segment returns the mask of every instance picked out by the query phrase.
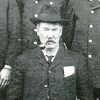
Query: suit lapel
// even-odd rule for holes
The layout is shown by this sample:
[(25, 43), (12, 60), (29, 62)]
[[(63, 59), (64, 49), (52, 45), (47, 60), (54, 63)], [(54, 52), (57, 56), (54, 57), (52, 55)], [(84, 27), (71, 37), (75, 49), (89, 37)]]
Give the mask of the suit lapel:
[(55, 67), (60, 64), (62, 60), (65, 56), (65, 51), (64, 46), (61, 46), (58, 51), (56, 56), (55, 57), (54, 61), (53, 62), (50, 67), (51, 70), (54, 66)]
[(44, 56), (42, 51), (41, 48), (38, 48), (37, 52), (37, 56), (39, 60), (39, 64), (40, 63), (45, 66), (48, 67), (48, 64), (45, 58), (45, 56)]

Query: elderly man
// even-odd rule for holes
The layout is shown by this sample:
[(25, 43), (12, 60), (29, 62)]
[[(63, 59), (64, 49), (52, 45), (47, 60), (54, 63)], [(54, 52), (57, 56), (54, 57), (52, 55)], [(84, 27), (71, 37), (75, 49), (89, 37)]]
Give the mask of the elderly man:
[(71, 51), (67, 50), (67, 49), (64, 45), (61, 38), (62, 35), (63, 25), (67, 25), (69, 21), (68, 19), (64, 19), (64, 14), (62, 14), (58, 8), (48, 5), (44, 5), (40, 10), (37, 16), (37, 17), (30, 19), (36, 26), (37, 31), (37, 35), (39, 36), (40, 43), (39, 47), (29, 51), (29, 50), (25, 52), (20, 56), (18, 58), (14, 64), (12, 74), (12, 82), (9, 88), (8, 95), (8, 100), (75, 100), (77, 95), (80, 96), (81, 100), (89, 100), (88, 91), (88, 77), (86, 65), (84, 62), (85, 58), (81, 56), (81, 55)]

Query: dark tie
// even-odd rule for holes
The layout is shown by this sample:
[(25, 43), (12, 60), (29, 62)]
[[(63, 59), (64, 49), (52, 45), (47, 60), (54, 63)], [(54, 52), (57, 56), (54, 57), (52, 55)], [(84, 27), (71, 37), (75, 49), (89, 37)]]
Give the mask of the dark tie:
[(46, 55), (48, 59), (48, 61), (47, 61), (49, 66), (51, 66), (52, 62), (53, 61), (51, 61), (54, 56), (50, 56)]

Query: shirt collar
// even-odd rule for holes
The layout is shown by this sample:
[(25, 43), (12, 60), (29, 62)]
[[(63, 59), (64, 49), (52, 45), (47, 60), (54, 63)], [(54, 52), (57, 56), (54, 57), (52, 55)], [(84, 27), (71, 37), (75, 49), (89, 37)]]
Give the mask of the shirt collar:
[(58, 51), (58, 49), (50, 55), (48, 55), (46, 51), (44, 50), (42, 50), (43, 53), (46, 59), (47, 62), (48, 60), (48, 59), (46, 55), (50, 56), (53, 56), (51, 61), (53, 62), (54, 59)]

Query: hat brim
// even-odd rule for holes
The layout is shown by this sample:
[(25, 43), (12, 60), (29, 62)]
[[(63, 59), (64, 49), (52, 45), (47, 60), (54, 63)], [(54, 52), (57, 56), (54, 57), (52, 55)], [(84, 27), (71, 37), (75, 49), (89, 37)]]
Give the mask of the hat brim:
[(51, 23), (56, 24), (54, 23), (64, 24), (68, 24), (70, 21), (67, 19), (62, 20), (64, 19), (60, 20), (62, 21), (56, 20), (51, 20), (53, 21), (49, 20), (42, 20), (35, 18), (31, 18), (30, 21), (35, 25), (36, 25), (41, 22)]

